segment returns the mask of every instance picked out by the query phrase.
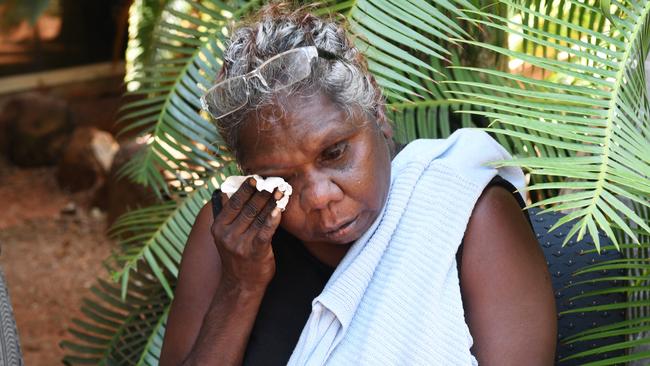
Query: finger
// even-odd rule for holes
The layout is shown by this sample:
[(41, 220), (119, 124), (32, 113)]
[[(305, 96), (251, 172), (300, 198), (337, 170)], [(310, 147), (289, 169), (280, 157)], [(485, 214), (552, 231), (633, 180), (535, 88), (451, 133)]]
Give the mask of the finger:
[(220, 195), (220, 200), (222, 207), (225, 206), (228, 200), (228, 196), (225, 193), (221, 192)]
[(240, 246), (244, 246), (247, 248), (242, 250), (251, 254), (256, 257), (261, 257), (267, 254), (269, 248), (264, 249), (259, 242), (258, 234), (265, 226), (272, 212), (276, 206), (276, 200), (282, 197), (282, 193), (276, 190), (271, 198), (266, 203), (264, 207), (250, 224), (250, 226), (239, 236), (244, 240), (240, 240)]
[(269, 199), (263, 209), (256, 217), (252, 222), (249, 228), (255, 235), (262, 229), (268, 217), (276, 206), (276, 201), (282, 197), (282, 193), (276, 190), (273, 195), (273, 199)]
[(258, 233), (256, 239), (254, 242), (256, 248), (253, 248), (257, 251), (263, 251), (265, 248), (265, 246), (270, 244), (273, 236), (277, 229), (281, 220), (281, 211), (278, 207), (273, 207), (264, 224)]
[(237, 217), (245, 204), (256, 191), (254, 184), (255, 180), (249, 177), (239, 188), (228, 200), (224, 205), (222, 212), (223, 223), (227, 225), (232, 223)]
[(262, 211), (268, 202), (272, 197), (271, 193), (267, 192), (256, 192), (243, 206), (239, 214), (231, 224), (232, 228), (235, 232), (244, 233), (256, 219), (256, 218)]

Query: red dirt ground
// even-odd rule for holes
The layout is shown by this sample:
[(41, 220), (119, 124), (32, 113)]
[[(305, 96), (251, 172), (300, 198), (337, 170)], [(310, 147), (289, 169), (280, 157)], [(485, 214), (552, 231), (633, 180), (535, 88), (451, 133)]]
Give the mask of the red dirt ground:
[[(65, 335), (73, 317), (81, 317), (80, 306), (82, 297), (90, 295), (88, 289), (94, 282), (97, 276), (108, 277), (100, 263), (109, 255), (113, 243), (105, 236), (105, 214), (89, 207), (93, 193), (89, 191), (73, 194), (63, 192), (58, 188), (54, 174), (55, 168), (44, 168), (22, 169), (10, 165), (0, 157), (0, 265), (5, 273), (17, 323), (25, 364), (31, 366), (52, 365), (61, 364), (63, 353), (58, 344)], [(76, 205), (76, 212), (72, 214), (62, 212), (68, 205)]]

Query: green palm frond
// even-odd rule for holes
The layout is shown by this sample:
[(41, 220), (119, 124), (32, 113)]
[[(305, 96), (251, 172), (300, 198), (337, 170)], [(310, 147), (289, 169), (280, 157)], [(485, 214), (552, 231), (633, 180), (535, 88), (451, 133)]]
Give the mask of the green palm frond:
[[(155, 39), (154, 35), (163, 11), (172, 0), (134, 0), (129, 9), (128, 32), (129, 38), (125, 55), (126, 61), (126, 73), (125, 80), (129, 82), (140, 76), (138, 71), (154, 57), (156, 49), (153, 44)], [(140, 86), (132, 83), (131, 89), (133, 90)]]
[[(647, 217), (641, 217), (626, 205), (628, 201), (648, 207), (650, 191), (650, 115), (643, 66), (650, 41), (650, 2), (640, 3), (632, 1), (629, 8), (621, 7), (619, 12), (611, 16), (617, 22), (609, 34), (601, 34), (597, 44), (586, 44), (558, 34), (542, 33), (523, 25), (521, 31), (509, 30), (512, 20), (485, 13), (479, 13), (488, 20), (477, 21), (497, 31), (515, 33), (531, 42), (574, 55), (578, 60), (556, 60), (527, 54), (488, 44), (477, 44), (483, 47), (550, 71), (561, 76), (555, 81), (542, 81), (528, 76), (481, 70), (500, 79), (505, 83), (469, 83), (458, 81), (453, 83), (480, 87), (482, 91), (465, 95), (494, 110), (471, 112), (488, 116), (503, 124), (505, 128), (487, 128), (488, 131), (515, 137), (531, 142), (536, 147), (548, 146), (573, 151), (573, 157), (548, 157), (537, 151), (537, 157), (517, 159), (499, 164), (525, 166), (532, 174), (570, 178), (570, 182), (555, 183), (552, 187), (574, 191), (541, 201), (535, 205), (559, 204), (549, 210), (572, 210), (556, 227), (577, 218), (576, 223), (569, 232), (567, 241), (577, 233), (579, 240), (588, 231), (595, 239), (595, 246), (600, 246), (596, 233), (599, 227), (617, 244), (617, 239), (609, 222), (615, 223), (630, 237), (637, 241), (631, 227), (622, 217), (650, 233)], [(592, 30), (535, 11), (508, 1), (502, 2), (530, 17), (534, 16), (584, 34), (593, 34)], [(580, 4), (596, 16), (601, 10), (585, 4)], [(508, 81), (516, 81), (521, 87), (502, 86)], [(531, 189), (540, 189), (540, 185), (532, 185)], [(557, 42), (548, 42), (553, 36)]]
[[(222, 150), (223, 142), (214, 125), (200, 110), (199, 99), (212, 82), (219, 67), (224, 37), (221, 33), (226, 17), (211, 22), (201, 19), (205, 16), (215, 19), (221, 14), (213, 11), (207, 16), (204, 8), (198, 18), (173, 10), (168, 11), (183, 22), (196, 21), (195, 27), (181, 27), (172, 22), (161, 22), (158, 47), (174, 56), (154, 61), (142, 69), (140, 77), (133, 79), (142, 85), (137, 91), (128, 93), (145, 98), (126, 104), (122, 111), (122, 121), (128, 121), (121, 133), (136, 129), (143, 130), (147, 139), (147, 147), (124, 167), (123, 173), (136, 182), (154, 187), (156, 191), (169, 193), (169, 181), (178, 181), (181, 188), (189, 184), (191, 172), (206, 177), (223, 164), (227, 154)], [(195, 9), (201, 4), (191, 3)], [(203, 26), (205, 31), (196, 31)]]
[(428, 93), (423, 82), (414, 82), (406, 77), (412, 76), (423, 81), (433, 82), (430, 73), (442, 75), (441, 71), (428, 62), (431, 57), (446, 62), (453, 56), (446, 46), (455, 42), (451, 39), (469, 37), (468, 33), (458, 24), (457, 18), (465, 16), (463, 9), (475, 9), (472, 4), (464, 0), (454, 1), (442, 1), (434, 5), (421, 0), (394, 2), (383, 0), (358, 0), (347, 12), (347, 20), (353, 35), (355, 35), (355, 44), (367, 57), (370, 71), (375, 74), (379, 85), (383, 87), (387, 95), (400, 99)]
[(213, 191), (220, 185), (224, 178), (237, 172), (235, 165), (231, 163), (209, 179), (202, 186), (197, 187), (179, 202), (171, 201), (158, 205), (131, 211), (120, 217), (110, 230), (110, 235), (118, 240), (122, 250), (113, 257), (121, 269), (113, 274), (115, 280), (122, 284), (122, 297), (127, 296), (130, 274), (138, 272), (138, 266), (145, 262), (166, 292), (168, 297), (173, 298), (173, 291), (168, 278), (177, 278), (183, 250), (195, 218), (203, 206), (210, 198)]
[(131, 277), (129, 289), (124, 303), (121, 299), (119, 286), (99, 279), (96, 285), (90, 289), (94, 296), (83, 300), (82, 310), (84, 319), (73, 319), (74, 326), (69, 331), (74, 339), (61, 342), (61, 347), (67, 350), (63, 362), (70, 365), (84, 364), (105, 365), (155, 365), (161, 348), (166, 316), (169, 310), (170, 300), (162, 286), (144, 270)]
[[(469, 127), (486, 126), (487, 124), (468, 114), (455, 114), (456, 111), (469, 109), (474, 106), (464, 100), (452, 98), (459, 95), (465, 90), (472, 90), (472, 87), (455, 87), (450, 84), (436, 83), (429, 81), (425, 81), (424, 85), (431, 94), (423, 98), (414, 98), (403, 101), (392, 101), (387, 104), (387, 112), (389, 119), (394, 122), (396, 129), (396, 140), (404, 144), (419, 138), (445, 138), (458, 128)], [(455, 80), (470, 80), (476, 82), (480, 81), (475, 74), (469, 73), (462, 70), (454, 70), (441, 68), (444, 79)], [(458, 62), (457, 56), (453, 53), (452, 60)], [(431, 61), (433, 65), (441, 65), (433, 59)]]
[[(560, 35), (576, 42), (591, 43), (597, 43), (599, 39), (598, 35), (607, 33), (608, 24), (604, 21), (605, 17), (600, 13), (591, 11), (592, 7), (597, 7), (599, 0), (590, 0), (584, 1), (585, 6), (580, 2), (573, 0), (547, 1), (528, 0), (517, 3), (521, 6), (528, 8), (546, 16), (562, 20), (565, 23), (549, 22), (533, 13), (522, 13), (515, 8), (511, 8), (512, 12), (510, 19), (518, 25), (511, 24), (510, 29), (518, 29), (521, 25), (525, 25), (542, 33)], [(563, 59), (571, 61), (575, 58), (575, 55), (557, 50), (516, 35), (512, 35), (512, 42), (508, 45), (510, 49), (549, 59)], [(536, 74), (540, 73), (544, 76), (552, 76), (553, 74), (542, 68), (529, 64), (522, 64), (527, 74)], [(590, 34), (586, 34), (564, 24), (574, 24), (594, 32)], [(565, 40), (552, 37), (547, 41), (566, 46), (567, 44)]]
[[(580, 281), (581, 276), (593, 273), (601, 273), (606, 272), (612, 275), (600, 276), (596, 281), (623, 284), (600, 290), (588, 291), (574, 297), (570, 300), (589, 299), (609, 294), (625, 294), (628, 301), (604, 305), (594, 305), (572, 309), (564, 313), (585, 313), (597, 311), (628, 311), (627, 320), (621, 322), (599, 326), (568, 336), (561, 341), (567, 344), (577, 344), (616, 337), (623, 337), (624, 341), (610, 342), (606, 345), (592, 348), (587, 351), (574, 354), (563, 359), (564, 361), (573, 360), (615, 351), (624, 351), (625, 355), (612, 357), (605, 360), (585, 364), (589, 365), (613, 365), (636, 360), (642, 360), (650, 358), (650, 353), (638, 347), (650, 345), (650, 339), (647, 335), (650, 331), (650, 315), (647, 311), (650, 306), (650, 277), (650, 260), (647, 254), (650, 249), (650, 243), (646, 242), (640, 244), (622, 244), (620, 248), (638, 251), (645, 251), (645, 255), (626, 256), (622, 259), (604, 261), (584, 268), (575, 273), (576, 281), (571, 286), (578, 286), (595, 281), (589, 280)], [(621, 275), (620, 272), (628, 273), (632, 270), (639, 270), (641, 275)]]

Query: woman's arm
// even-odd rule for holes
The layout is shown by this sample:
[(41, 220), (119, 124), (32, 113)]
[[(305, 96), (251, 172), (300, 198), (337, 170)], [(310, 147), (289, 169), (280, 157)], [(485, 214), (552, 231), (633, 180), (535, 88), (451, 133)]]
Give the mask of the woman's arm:
[(190, 233), (183, 255), (177, 286), (167, 323), (160, 361), (160, 365), (236, 365), (241, 364), (248, 339), (266, 287), (274, 271), (274, 262), (270, 239), (279, 222), (279, 215), (270, 216), (275, 202), (268, 193), (255, 193), (253, 186), (245, 184), (228, 202), (215, 221), (212, 215), (212, 205), (209, 201), (201, 210)]
[(515, 198), (504, 188), (495, 186), (486, 189), (476, 204), (465, 234), (461, 268), (461, 287), (467, 322), (474, 340), (472, 351), (481, 365), (553, 365), (554, 361), (557, 330), (557, 318), (551, 282), (543, 253)]
[(196, 339), (204, 317), (207, 312), (219, 284), (221, 275), (220, 270), (220, 259), (210, 232), (210, 227), (213, 220), (212, 205), (209, 201), (200, 211), (193, 226), (184, 250), (174, 297), (167, 322), (165, 336), (160, 361), (160, 365), (180, 365), (189, 353)]
[(184, 251), (175, 295), (167, 322), (165, 336), (160, 361), (161, 366), (171, 365), (214, 364), (224, 365), (241, 363), (249, 333), (257, 313), (263, 293), (248, 293), (239, 291), (231, 286), (223, 286), (221, 280), (220, 259), (210, 232), (212, 220), (212, 206), (209, 201), (201, 210), (193, 227)]

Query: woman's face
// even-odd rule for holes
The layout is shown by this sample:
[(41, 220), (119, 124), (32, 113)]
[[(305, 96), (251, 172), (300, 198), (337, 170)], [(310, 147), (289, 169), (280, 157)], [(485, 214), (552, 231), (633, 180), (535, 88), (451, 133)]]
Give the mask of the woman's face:
[(377, 217), (383, 206), (389, 188), (391, 160), (388, 143), (393, 134), (390, 126), (384, 119), (380, 121), (368, 120), (364, 113), (354, 113), (350, 118), (323, 94), (307, 96), (282, 97), (283, 113), (279, 113), (279, 108), (270, 107), (262, 108), (241, 127), (239, 137), (239, 161), (246, 174), (282, 177), (292, 185), (294, 191), (282, 216), (281, 226), (305, 243), (347, 244), (356, 240), (367, 230)]

